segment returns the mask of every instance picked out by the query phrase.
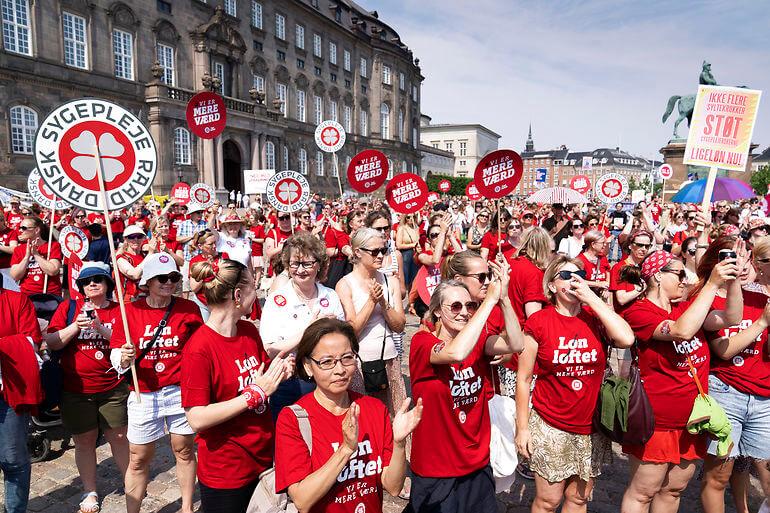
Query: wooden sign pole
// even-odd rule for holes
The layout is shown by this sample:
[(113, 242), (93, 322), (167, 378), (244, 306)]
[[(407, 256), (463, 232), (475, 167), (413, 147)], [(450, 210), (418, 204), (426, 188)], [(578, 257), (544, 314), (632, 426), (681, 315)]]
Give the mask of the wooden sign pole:
[[(713, 191), (717, 174), (717, 167), (712, 166), (709, 171), (705, 189), (704, 194), (701, 205), (701, 211), (705, 214), (710, 215), (710, 210), (711, 198)], [(705, 226), (699, 226), (697, 231), (701, 232), (705, 230)]]
[[(56, 199), (54, 199), (51, 206), (51, 211), (50, 218), (48, 239), (46, 256), (46, 260), (50, 260), (52, 242), (54, 225), (55, 212), (54, 208)], [(44, 273), (44, 281), (43, 294), (47, 293), (48, 282), (49, 280), (49, 275), (46, 273)]]
[(332, 151), (334, 163), (334, 168), (336, 171), (336, 176), (338, 184), (340, 196), (340, 201), (342, 201), (343, 196), (343, 192), (341, 184), (339, 164), (338, 161), (337, 153)]

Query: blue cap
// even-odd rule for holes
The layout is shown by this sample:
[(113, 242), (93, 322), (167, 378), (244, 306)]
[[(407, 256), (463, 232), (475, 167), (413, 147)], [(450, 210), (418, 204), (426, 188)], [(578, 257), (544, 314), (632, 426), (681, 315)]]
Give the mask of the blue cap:
[(114, 283), (110, 270), (109, 266), (101, 262), (85, 262), (81, 270), (77, 279), (78, 280), (89, 278), (93, 276), (104, 276)]

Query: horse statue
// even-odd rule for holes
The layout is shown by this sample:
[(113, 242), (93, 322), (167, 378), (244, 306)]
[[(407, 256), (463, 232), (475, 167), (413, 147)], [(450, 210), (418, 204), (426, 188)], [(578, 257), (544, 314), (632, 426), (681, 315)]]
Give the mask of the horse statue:
[[(673, 136), (674, 140), (679, 139), (678, 128), (682, 121), (686, 119), (689, 127), (692, 119), (696, 96), (695, 94), (685, 95), (686, 96), (674, 95), (669, 98), (666, 110), (661, 120), (665, 124), (667, 120), (672, 113), (675, 105), (678, 105), (678, 110), (679, 116), (674, 123)], [(703, 61), (702, 70), (699, 79), (699, 84), (704, 85), (718, 85), (711, 72), (711, 64), (705, 61)]]

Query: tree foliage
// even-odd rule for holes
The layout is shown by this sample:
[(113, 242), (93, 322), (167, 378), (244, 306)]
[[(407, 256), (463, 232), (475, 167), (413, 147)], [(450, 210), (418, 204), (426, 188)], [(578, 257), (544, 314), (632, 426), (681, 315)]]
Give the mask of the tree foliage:
[(445, 179), (449, 181), (452, 185), (450, 190), (447, 194), (455, 196), (464, 196), (467, 184), (473, 180), (471, 178), (447, 176), (435, 174), (429, 174), (426, 179), (429, 191), (434, 191), (440, 194), (446, 194), (438, 189), (439, 182)]
[(756, 172), (752, 174), (750, 180), (750, 184), (756, 193), (761, 196), (765, 196), (768, 192), (768, 185), (770, 182), (770, 166), (763, 166)]

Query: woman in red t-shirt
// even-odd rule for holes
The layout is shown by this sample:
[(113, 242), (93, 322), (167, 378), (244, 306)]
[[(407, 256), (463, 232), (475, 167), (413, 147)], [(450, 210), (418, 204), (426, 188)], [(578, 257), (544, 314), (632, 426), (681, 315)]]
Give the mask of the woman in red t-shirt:
[(146, 234), (143, 228), (139, 225), (134, 224), (127, 227), (124, 232), (124, 240), (117, 254), (117, 264), (125, 299), (128, 302), (132, 301), (140, 295), (139, 283), (142, 278), (144, 255), (142, 249), (146, 240)]
[(609, 242), (604, 234), (596, 230), (591, 230), (584, 235), (584, 249), (577, 257), (583, 264), (586, 275), (585, 279), (597, 295), (604, 297), (609, 286), (610, 278), (610, 266), (607, 257), (607, 253)]
[(73, 435), (76, 456), (75, 460), (84, 490), (80, 505), (80, 512), (98, 512), (99, 500), (96, 490), (96, 449), (98, 434), (102, 433), (109, 444), (117, 467), (124, 478), (129, 458), (128, 442), (126, 438), (127, 422), (126, 403), (129, 391), (125, 380), (120, 379), (111, 367), (109, 341), (115, 326), (122, 321), (118, 303), (106, 299), (112, 295), (114, 285), (109, 266), (100, 262), (88, 262), (83, 265), (76, 283), (85, 300), (71, 300), (62, 302), (49, 323), (44, 340), (50, 350), (61, 351), (60, 364), (63, 374), (63, 385), (61, 405), (62, 420), (66, 430)]
[(257, 295), (253, 273), (245, 266), (233, 260), (222, 259), (214, 262), (205, 261), (191, 266), (191, 277), (201, 284), (211, 311), (206, 324), (195, 332), (184, 348), (181, 373), (182, 402), (189, 424), (197, 432), (198, 458), (197, 474), (200, 487), (202, 512), (221, 511), (244, 513), (261, 473), (273, 464), (273, 424), (267, 401), (281, 382), (293, 374), (293, 357), (277, 357), (271, 362), (261, 342), (257, 328), (243, 317), (248, 316)]
[[(629, 325), (590, 289), (580, 260), (559, 256), (545, 270), (543, 282), (551, 305), (533, 314), (524, 325), (525, 349), (518, 361), (516, 396), (516, 444), (520, 453), (530, 461), (530, 468), (535, 474), (536, 494), (531, 510), (544, 512), (555, 511), (564, 500), (564, 511), (586, 511), (596, 477), (600, 475), (602, 466), (611, 460), (611, 443), (594, 429), (592, 420), (606, 366), (607, 342), (622, 348), (632, 347), (634, 336)], [(530, 394), (534, 367), (537, 365), (537, 384), (532, 395), (532, 410), (530, 414)]]
[(14, 248), (11, 260), (10, 276), (19, 283), (20, 291), (24, 294), (29, 295), (46, 292), (55, 295), (61, 295), (61, 284), (60, 273), (62, 258), (61, 248), (59, 242), (53, 241), (50, 246), (45, 239), (48, 235), (48, 229), (40, 218), (33, 216), (29, 216), (22, 219), (18, 226), (18, 237), (19, 245)]
[(216, 250), (218, 233), (207, 228), (194, 236), (192, 240), (192, 245), (199, 253), (190, 260), (189, 271), (190, 289), (193, 295), (189, 298), (199, 306), (203, 320), (206, 321), (209, 315), (209, 311), (206, 298), (204, 292), (204, 283), (195, 280), (192, 271), (193, 264), (205, 261), (212, 263), (218, 258), (217, 248)]
[(633, 233), (629, 236), (627, 243), (627, 248), (628, 256), (615, 264), (610, 271), (610, 282), (609, 289), (613, 294), (613, 304), (616, 311), (621, 314), (627, 308), (638, 298), (642, 296), (645, 290), (645, 286), (643, 282), (634, 284), (629, 282), (624, 273), (624, 269), (631, 267), (638, 268), (645, 257), (650, 251), (652, 247), (652, 236), (648, 231), (641, 230)]
[(145, 248), (148, 254), (159, 252), (164, 252), (172, 257), (179, 268), (184, 265), (184, 254), (183, 247), (174, 239), (170, 237), (170, 233), (171, 225), (168, 218), (164, 216), (160, 216), (153, 219), (150, 224), (151, 239), (146, 244)]
[(479, 251), (483, 259), (493, 260), (499, 251), (504, 252), (514, 249), (508, 239), (508, 225), (511, 223), (512, 217), (508, 210), (503, 208), (493, 216), (489, 230), (482, 236), (481, 245)]
[[(710, 353), (703, 330), (718, 331), (741, 321), (743, 302), (735, 259), (724, 260), (713, 267), (708, 279), (692, 301), (681, 301), (685, 289), (684, 282), (686, 275), (683, 263), (665, 251), (656, 251), (645, 257), (641, 267), (641, 278), (646, 284), (645, 298), (635, 301), (622, 315), (635, 332), (639, 345), (639, 371), (655, 417), (655, 432), (645, 445), (624, 445), (623, 449), (629, 456), (631, 480), (623, 498), (622, 511), (630, 513), (645, 512), (650, 510), (675, 512), (678, 508), (680, 495), (694, 474), (697, 460), (702, 459), (706, 452), (706, 436), (689, 434), (686, 425), (699, 390), (693, 377), (701, 376), (700, 383), (704, 392), (708, 392)], [(727, 285), (726, 306), (724, 310), (711, 310), (718, 288)]]
[[(348, 388), (357, 369), (357, 338), (351, 325), (337, 319), (323, 318), (311, 324), (305, 331), (297, 349), (297, 371), (301, 378), (315, 381), (316, 389), (302, 397), (293, 408), (284, 408), (279, 415), (276, 427), (275, 486), (278, 492), (286, 490), (298, 509), (310, 513), (382, 513), (383, 489), (395, 497), (402, 488), (406, 473), (405, 440), (419, 423), (423, 412), (422, 402), (418, 400), (416, 407), (407, 412), (410, 402), (408, 398), (403, 401), (391, 425), (387, 408), (377, 399), (350, 392)], [(299, 417), (309, 424), (311, 445), (305, 443)]]

